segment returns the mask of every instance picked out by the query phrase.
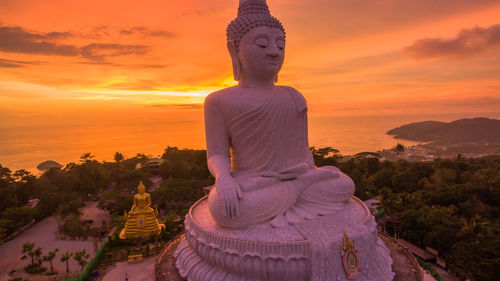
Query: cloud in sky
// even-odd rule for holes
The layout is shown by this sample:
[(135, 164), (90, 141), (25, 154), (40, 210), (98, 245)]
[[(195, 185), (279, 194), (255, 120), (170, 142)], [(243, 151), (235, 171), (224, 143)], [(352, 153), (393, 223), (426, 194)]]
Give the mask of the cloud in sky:
[(462, 29), (455, 38), (450, 38), (446, 39), (442, 38), (425, 38), (417, 40), (411, 45), (405, 48), (402, 52), (415, 59), (428, 59), (448, 57), (455, 57), (462, 58), (476, 55), (490, 49), (497, 48), (500, 44), (500, 23), (486, 28), (481, 27), (477, 27), (469, 29)]
[(122, 29), (120, 30), (120, 34), (124, 35), (128, 35), (139, 34), (146, 37), (148, 36), (157, 37), (161, 37), (172, 38), (176, 36), (173, 32), (166, 30), (152, 30), (143, 26), (137, 26), (127, 29)]
[[(47, 55), (66, 56), (76, 56), (80, 55), (87, 59), (95, 61), (102, 61), (106, 57), (128, 55), (143, 55), (150, 51), (150, 47), (145, 45), (124, 44), (112, 43), (91, 43), (80, 47), (73, 44), (61, 44), (58, 41), (67, 39), (73, 37), (85, 38), (90, 37), (83, 34), (79, 34), (71, 32), (54, 32), (40, 33), (29, 31), (21, 27), (15, 26), (0, 26), (0, 51), (11, 53), (17, 53)], [(123, 29), (118, 32), (122, 35), (140, 34), (143, 36), (166, 37), (174, 37), (174, 34), (165, 30), (153, 30), (143, 27), (134, 27), (130, 29)], [(22, 63), (11, 61), (12, 62), (0, 61), (0, 67), (19, 67), (23, 65)], [(95, 28), (102, 32), (108, 27), (100, 26)]]
[(30, 32), (20, 27), (2, 26), (0, 28), (0, 51), (16, 53), (39, 54), (48, 55), (71, 56), (75, 56), (79, 54), (79, 50), (76, 46), (64, 44), (58, 44), (52, 41), (52, 40), (70, 36), (69, 33), (52, 32), (44, 34), (45, 33), (36, 33)]
[(145, 45), (132, 45), (114, 44), (110, 44), (92, 43), (81, 48), (81, 55), (85, 58), (92, 60), (102, 60), (106, 57), (113, 56), (129, 55), (132, 54), (137, 55), (141, 55), (145, 54), (149, 51), (149, 47)]
[(194, 103), (184, 104), (180, 103), (178, 104), (172, 103), (174, 104), (155, 104), (147, 105), (147, 107), (165, 109), (179, 108), (184, 109), (194, 109), (196, 110), (203, 109), (203, 103)]
[[(196, 91), (200, 86), (209, 90), (228, 86), (223, 81), (232, 80), (231, 63), (225, 47), (225, 26), (236, 16), (238, 0), (149, 1), (147, 5), (139, 1), (130, 1), (125, 4), (118, 0), (77, 2), (65, 0), (30, 1), (20, 0), (5, 0), (12, 3), (0, 9), (1, 27), (19, 28), (30, 43), (47, 43), (53, 46), (68, 45), (77, 48), (78, 54), (68, 57), (52, 55), (5, 52), (0, 48), (0, 81), (22, 81), (34, 84), (47, 85), (70, 91), (101, 90), (107, 93), (87, 93), (93, 97), (114, 97), (117, 91), (166, 91), (181, 87), (180, 91)], [(408, 54), (400, 52), (417, 39), (437, 37), (442, 41), (452, 41), (459, 37), (459, 29), (479, 26), (491, 33), (491, 26), (500, 23), (497, 17), (500, 7), (498, 0), (471, 1), (467, 0), (397, 0), (376, 1), (314, 0), (267, 0), (272, 13), (282, 21), (289, 35), (285, 63), (279, 77), (279, 83), (294, 86), (303, 93), (311, 104), (337, 99), (348, 100), (342, 107), (351, 107), (348, 102), (369, 99), (400, 97), (416, 99), (434, 93), (438, 94), (475, 93), (491, 94), (492, 81), (500, 69), (491, 62), (494, 54), (500, 54), (500, 48), (489, 51), (492, 47), (488, 45), (483, 53), (489, 54), (468, 59), (430, 60), (418, 61)], [(35, 67), (20, 62), (37, 60), (45, 63)], [(142, 102), (146, 97), (133, 97)]]
[(310, 71), (320, 75), (335, 75), (339, 74), (357, 72), (372, 68), (377, 68), (383, 65), (394, 62), (400, 59), (398, 52), (391, 52), (378, 55), (365, 56), (349, 59), (343, 62), (325, 66), (325, 67), (316, 67)]
[(41, 64), (39, 63), (41, 62), (37, 62), (23, 61), (17, 60), (1, 59), (0, 57), (0, 68), (14, 68), (23, 67), (29, 65)]

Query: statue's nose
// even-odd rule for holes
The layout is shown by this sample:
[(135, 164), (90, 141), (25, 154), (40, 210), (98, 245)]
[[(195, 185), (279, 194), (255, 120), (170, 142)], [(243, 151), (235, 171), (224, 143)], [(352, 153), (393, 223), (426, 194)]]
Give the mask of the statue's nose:
[(270, 58), (275, 59), (279, 57), (279, 53), (277, 52), (268, 52), (268, 54), (267, 54)]
[(268, 50), (267, 55), (272, 58), (276, 58), (279, 57), (280, 54), (278, 48), (275, 46), (270, 46)]
[(273, 43), (269, 44), (267, 49), (268, 51), (268, 55), (272, 57), (277, 57), (279, 56), (281, 51), (278, 47), (276, 43), (272, 42)]

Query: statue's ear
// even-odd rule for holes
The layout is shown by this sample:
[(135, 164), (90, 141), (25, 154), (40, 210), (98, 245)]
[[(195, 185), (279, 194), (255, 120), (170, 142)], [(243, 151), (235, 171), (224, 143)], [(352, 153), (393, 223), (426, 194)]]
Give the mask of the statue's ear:
[(233, 42), (229, 41), (227, 44), (227, 47), (231, 57), (233, 69), (233, 72), (234, 80), (238, 81), (241, 80), (242, 70), (238, 55), (236, 49), (235, 45)]

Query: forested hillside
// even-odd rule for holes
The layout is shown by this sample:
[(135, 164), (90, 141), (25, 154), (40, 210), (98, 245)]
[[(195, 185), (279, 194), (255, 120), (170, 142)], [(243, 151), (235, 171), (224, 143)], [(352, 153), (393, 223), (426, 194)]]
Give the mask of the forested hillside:
[[(493, 280), (500, 275), (500, 186), (500, 158), (492, 157), (477, 159), (439, 159), (429, 162), (381, 161), (376, 153), (361, 153), (344, 161), (338, 151), (332, 148), (312, 148), (312, 152), (317, 166), (336, 165), (356, 182), (356, 195), (364, 200), (381, 195), (381, 203), (385, 213), (400, 222), (386, 224), (387, 230), (421, 247), (429, 246), (438, 249), (440, 256), (447, 261), (449, 268), (464, 279), (479, 280)], [(0, 238), (6, 236), (33, 219), (38, 220), (53, 214), (62, 217), (78, 217), (78, 210), (84, 200), (98, 200), (101, 208), (110, 211), (116, 224), (120, 225), (124, 210), (131, 208), (134, 190), (141, 179), (150, 188), (152, 173), (147, 165), (148, 157), (142, 154), (127, 159), (117, 152), (113, 163), (95, 161), (89, 152), (81, 156), (81, 162), (67, 164), (63, 169), (51, 168), (38, 178), (23, 170), (12, 172), (6, 167), (0, 166)], [(182, 218), (187, 213), (189, 206), (205, 194), (202, 188), (213, 184), (214, 180), (208, 171), (206, 163), (206, 152), (202, 150), (192, 150), (167, 147), (162, 157), (164, 161), (157, 172), (164, 179), (159, 187), (151, 192), (153, 203), (160, 210), (162, 221)], [(26, 203), (33, 198), (39, 198), (40, 202), (36, 208), (26, 207)]]

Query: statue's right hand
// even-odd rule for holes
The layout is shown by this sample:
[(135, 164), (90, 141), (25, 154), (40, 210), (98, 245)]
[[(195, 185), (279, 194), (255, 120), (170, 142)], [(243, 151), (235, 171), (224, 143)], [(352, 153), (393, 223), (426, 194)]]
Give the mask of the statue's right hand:
[(241, 189), (239, 185), (233, 177), (229, 176), (224, 178), (216, 179), (216, 188), (219, 195), (221, 197), (224, 204), (225, 214), (227, 219), (230, 219), (239, 217), (239, 204), (238, 199), (242, 198), (242, 193)]

